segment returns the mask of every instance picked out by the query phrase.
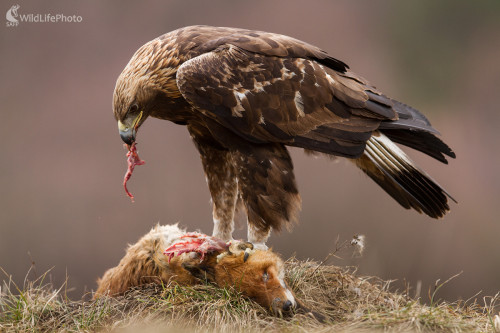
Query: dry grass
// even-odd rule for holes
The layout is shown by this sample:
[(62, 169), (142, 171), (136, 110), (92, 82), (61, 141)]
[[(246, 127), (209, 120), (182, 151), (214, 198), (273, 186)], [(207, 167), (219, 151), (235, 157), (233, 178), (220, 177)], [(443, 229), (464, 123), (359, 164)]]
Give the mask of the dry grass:
[(50, 283), (44, 283), (46, 275), (33, 282), (27, 282), (23, 288), (18, 288), (8, 277), (0, 292), (0, 332), (134, 332), (207, 331), (220, 332), (279, 331), (308, 332), (367, 331), (380, 330), (387, 331), (500, 332), (500, 318), (498, 312), (499, 295), (481, 300), (482, 306), (476, 301), (448, 303), (435, 301), (438, 284), (431, 294), (431, 305), (424, 305), (418, 300), (410, 298), (407, 293), (389, 292), (390, 283), (374, 278), (358, 277), (348, 269), (325, 265), (312, 261), (299, 261), (292, 258), (286, 264), (288, 282), (298, 298), (308, 307), (326, 318), (326, 322), (320, 322), (303, 310), (287, 318), (274, 317), (267, 310), (233, 290), (221, 289), (212, 285), (203, 285), (192, 287), (182, 287), (175, 285), (149, 285), (128, 292), (123, 297), (93, 301), (72, 301), (65, 297), (64, 286), (56, 291)]

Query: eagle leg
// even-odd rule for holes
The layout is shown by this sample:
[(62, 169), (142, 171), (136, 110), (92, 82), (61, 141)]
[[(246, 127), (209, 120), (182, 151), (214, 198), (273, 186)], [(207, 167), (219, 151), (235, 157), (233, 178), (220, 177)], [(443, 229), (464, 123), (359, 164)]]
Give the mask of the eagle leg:
[(247, 221), (248, 227), (247, 234), (248, 242), (252, 243), (254, 247), (254, 249), (263, 250), (268, 250), (268, 248), (265, 244), (271, 233), (272, 229), (272, 227), (261, 229), (260, 229), (255, 225)]
[(230, 151), (224, 148), (214, 141), (212, 137), (207, 133), (201, 132), (205, 129), (188, 126), (189, 131), (197, 149), (199, 150), (207, 182), (212, 199), (213, 205), (213, 219), (214, 223), (213, 236), (226, 241), (232, 240), (232, 234), (234, 230), (234, 220), (235, 212), (238, 196), (238, 190), (237, 181)]
[(289, 153), (284, 145), (277, 143), (273, 144), (258, 144), (248, 145), (243, 149), (234, 151), (233, 160), (238, 180), (238, 187), (248, 218), (248, 241), (259, 247), (266, 248), (265, 244), (272, 229), (279, 231), (283, 226), (290, 227), (292, 222), (296, 221), (301, 204), (293, 171), (293, 165)]

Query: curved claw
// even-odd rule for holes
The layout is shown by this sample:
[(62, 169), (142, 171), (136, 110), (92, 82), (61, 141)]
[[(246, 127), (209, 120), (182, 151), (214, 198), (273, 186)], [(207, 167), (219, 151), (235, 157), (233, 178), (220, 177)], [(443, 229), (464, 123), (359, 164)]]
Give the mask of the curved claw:
[(244, 252), (244, 256), (243, 260), (245, 263), (248, 259), (250, 255), (250, 253), (252, 250), (253, 249), (247, 248)]

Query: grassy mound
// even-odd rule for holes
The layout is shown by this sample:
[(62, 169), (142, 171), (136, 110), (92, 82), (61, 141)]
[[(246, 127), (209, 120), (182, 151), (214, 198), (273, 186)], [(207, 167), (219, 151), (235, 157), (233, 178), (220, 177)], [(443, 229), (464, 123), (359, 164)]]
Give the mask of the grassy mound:
[[(0, 332), (92, 332), (96, 331), (131, 332), (167, 332), (192, 331), (207, 332), (291, 331), (298, 332), (323, 331), (355, 331), (390, 330), (395, 331), (500, 332), (500, 317), (498, 313), (499, 295), (484, 299), (484, 305), (480, 306), (476, 301), (448, 303), (433, 301), (435, 295), (431, 295), (431, 305), (425, 305), (403, 293), (389, 291), (390, 283), (374, 278), (358, 277), (348, 269), (325, 265), (312, 261), (299, 261), (292, 258), (286, 262), (288, 283), (305, 306), (318, 314), (316, 318), (304, 310), (284, 318), (273, 316), (265, 309), (231, 289), (222, 289), (212, 285), (202, 285), (191, 287), (182, 287), (174, 284), (166, 285), (148, 285), (129, 291), (123, 297), (101, 299), (96, 301), (72, 301), (65, 297), (64, 286), (56, 290), (49, 284), (44, 284), (44, 276), (21, 289), (6, 280), (0, 292)], [(317, 317), (325, 317), (324, 322), (317, 321)]]

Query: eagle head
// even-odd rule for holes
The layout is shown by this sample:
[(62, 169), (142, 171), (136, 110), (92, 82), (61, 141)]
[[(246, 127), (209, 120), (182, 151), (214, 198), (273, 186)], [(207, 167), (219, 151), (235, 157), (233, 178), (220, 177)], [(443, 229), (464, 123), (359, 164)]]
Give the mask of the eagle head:
[(131, 145), (135, 140), (136, 132), (140, 125), (144, 122), (151, 112), (151, 101), (154, 100), (155, 91), (149, 87), (145, 78), (133, 76), (123, 72), (118, 79), (114, 92), (113, 105), (114, 116), (118, 123), (119, 133), (122, 139), (126, 144)]
[(115, 87), (113, 99), (113, 110), (121, 138), (126, 144), (130, 145), (134, 142), (137, 130), (150, 115), (155, 117), (164, 118), (161, 114), (165, 112), (165, 101), (171, 101), (177, 99), (181, 96), (176, 84), (175, 75), (180, 62), (178, 53), (171, 43), (167, 43), (163, 40), (156, 39), (141, 47), (133, 56), (118, 78)]

